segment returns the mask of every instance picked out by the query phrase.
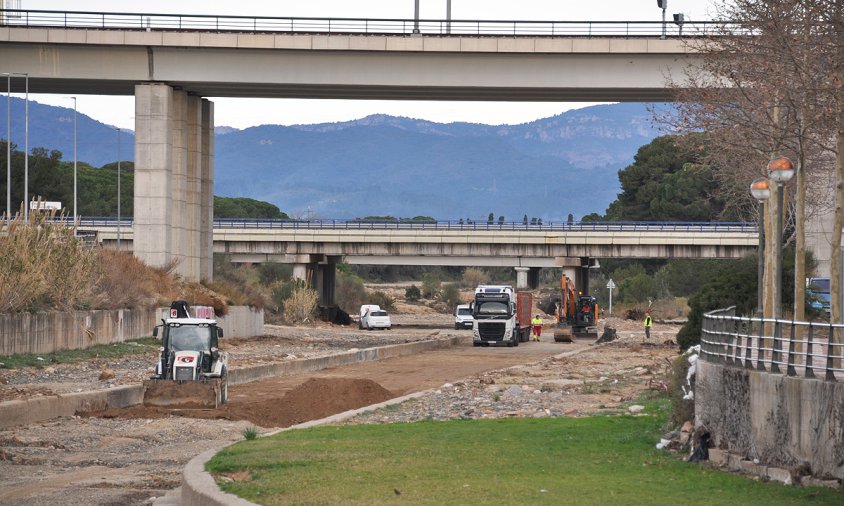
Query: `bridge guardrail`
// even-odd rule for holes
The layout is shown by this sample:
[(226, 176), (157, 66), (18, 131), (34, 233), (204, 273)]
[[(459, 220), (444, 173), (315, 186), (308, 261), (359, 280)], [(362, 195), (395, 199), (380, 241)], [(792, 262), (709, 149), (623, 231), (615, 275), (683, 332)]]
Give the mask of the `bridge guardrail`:
[[(283, 220), (261, 219), (218, 219), (213, 221), (213, 227), (219, 229), (329, 229), (376, 230), (405, 229), (516, 231), (568, 231), (625, 232), (637, 231), (658, 232), (728, 232), (757, 233), (757, 223), (729, 222), (563, 222), (532, 223), (516, 222), (494, 223), (470, 221), (368, 220)], [(117, 219), (108, 217), (80, 217), (77, 222), (78, 228), (95, 227), (117, 227)], [(73, 225), (73, 217), (57, 217), (54, 221)], [(120, 219), (120, 227), (132, 228), (133, 223), (132, 219)]]
[(26, 27), (87, 28), (133, 30), (197, 31), (255, 33), (370, 34), (410, 35), (415, 33), (444, 36), (494, 36), (498, 35), (540, 37), (652, 37), (665, 35), (669, 37), (696, 37), (717, 35), (738, 29), (738, 25), (724, 21), (686, 21), (681, 26), (670, 22), (652, 21), (542, 21), (474, 20), (331, 18), (251, 16), (72, 11), (0, 9), (0, 19), (4, 25)]
[(844, 324), (822, 323), (755, 317), (736, 316), (734, 307), (716, 310), (705, 314), (702, 325), (700, 358), (710, 362), (727, 364), (761, 371), (810, 378), (820, 377), (828, 381), (841, 381), (844, 377), (844, 369), (841, 358), (844, 353)]

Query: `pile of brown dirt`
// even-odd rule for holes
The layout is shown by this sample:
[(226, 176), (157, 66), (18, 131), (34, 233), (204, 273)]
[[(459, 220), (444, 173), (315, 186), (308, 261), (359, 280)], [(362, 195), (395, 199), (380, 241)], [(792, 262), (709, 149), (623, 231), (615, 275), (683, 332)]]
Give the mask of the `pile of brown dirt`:
[(145, 418), (153, 419), (174, 416), (209, 419), (247, 420), (258, 426), (267, 428), (278, 427), (285, 427), (385, 401), (396, 396), (374, 381), (366, 379), (334, 378), (312, 378), (291, 390), (281, 398), (273, 402), (256, 402), (250, 403), (232, 402), (213, 410), (174, 409), (137, 405), (120, 409), (116, 408), (94, 413), (79, 413), (83, 416), (124, 419)]

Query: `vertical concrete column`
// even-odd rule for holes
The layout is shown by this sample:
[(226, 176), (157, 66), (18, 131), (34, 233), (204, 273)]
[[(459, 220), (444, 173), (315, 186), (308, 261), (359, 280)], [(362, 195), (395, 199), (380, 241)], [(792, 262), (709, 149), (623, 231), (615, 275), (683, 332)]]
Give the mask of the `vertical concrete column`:
[(580, 268), (571, 266), (565, 266), (562, 268), (563, 274), (564, 274), (571, 279), (575, 287), (575, 291), (580, 289)]
[(176, 272), (189, 280), (195, 281), (197, 278), (191, 277), (188, 261), (189, 254), (187, 236), (187, 152), (188, 133), (187, 122), (187, 92), (180, 90), (174, 90), (172, 94), (173, 106), (171, 138), (172, 150), (171, 165), (172, 169), (171, 184), (173, 207), (171, 238), (173, 249), (173, 258), (178, 261)]
[(530, 267), (527, 278), (528, 285), (530, 289), (537, 289), (539, 285), (539, 275), (542, 268), (536, 267)]
[(336, 290), (336, 266), (340, 260), (340, 256), (326, 256), (326, 263), (321, 265), (323, 271), (322, 280), (322, 285), (320, 295), (320, 304), (324, 306), (331, 306), (336, 304), (336, 300), (335, 296)]
[(528, 274), (529, 268), (525, 267), (515, 267), (517, 280), (516, 285), (516, 289), (520, 290), (528, 288)]
[(296, 280), (307, 282), (308, 278), (308, 270), (309, 264), (305, 262), (296, 262), (293, 266), (292, 278)]
[(209, 281), (213, 281), (213, 225), (214, 181), (214, 103), (204, 98), (201, 102), (201, 125), (200, 136), (201, 140), (200, 157), (200, 203), (199, 236), (200, 278)]
[(135, 86), (135, 155), (133, 249), (134, 255), (147, 264), (158, 267), (165, 266), (171, 259), (173, 250), (172, 235), (173, 206), (171, 180), (173, 104), (173, 88), (163, 84), (143, 84)]
[(185, 266), (190, 278), (198, 280), (202, 279), (200, 262), (201, 254), (201, 240), (200, 231), (201, 207), (200, 203), (201, 189), (202, 138), (201, 134), (202, 116), (202, 106), (200, 97), (192, 95), (187, 95), (186, 120), (187, 131), (186, 138), (187, 142), (186, 175), (186, 205), (185, 228), (186, 251)]

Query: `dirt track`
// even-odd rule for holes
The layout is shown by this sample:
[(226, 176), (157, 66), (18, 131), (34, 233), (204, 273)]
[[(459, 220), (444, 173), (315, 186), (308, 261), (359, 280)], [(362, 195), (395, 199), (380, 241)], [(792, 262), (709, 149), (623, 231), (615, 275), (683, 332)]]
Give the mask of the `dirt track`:
[[(675, 348), (665, 347), (658, 353), (642, 353), (628, 347), (612, 347), (595, 354), (597, 361), (548, 363), (547, 357), (568, 350), (590, 347), (587, 343), (563, 344), (545, 342), (523, 344), (516, 348), (474, 348), (469, 344), (452, 349), (323, 371), (306, 376), (283, 378), (230, 388), (231, 404), (219, 412), (165, 412), (134, 408), (106, 413), (106, 417), (81, 417), (65, 418), (0, 432), (0, 504), (36, 505), (77, 503), (88, 504), (143, 504), (179, 485), (181, 468), (189, 459), (206, 449), (239, 439), (246, 428), (255, 425), (263, 427), (284, 426), (380, 401), (387, 397), (441, 386), (445, 383), (486, 375), (491, 371), (518, 364), (542, 364), (525, 367), (512, 381), (524, 382), (529, 375), (533, 383), (544, 377), (552, 384), (564, 375), (559, 367), (565, 366), (574, 384), (584, 384), (590, 378), (605, 382), (610, 371), (621, 370), (628, 364), (664, 364), (663, 357), (676, 353)], [(628, 386), (625, 392), (608, 387), (601, 398), (587, 401), (595, 407), (607, 405), (611, 396), (620, 402), (630, 397), (636, 389)], [(432, 333), (429, 329), (394, 329), (389, 335), (391, 340), (416, 340)], [(332, 328), (306, 329), (311, 336), (329, 340), (331, 336), (355, 334), (348, 329)], [(469, 332), (449, 330), (444, 319), (439, 335)], [(560, 402), (572, 402), (576, 396), (561, 398)], [(292, 329), (290, 334), (301, 335), (305, 331)], [(310, 378), (322, 379), (316, 382), (305, 383)], [(581, 405), (577, 405), (580, 412), (589, 412)]]

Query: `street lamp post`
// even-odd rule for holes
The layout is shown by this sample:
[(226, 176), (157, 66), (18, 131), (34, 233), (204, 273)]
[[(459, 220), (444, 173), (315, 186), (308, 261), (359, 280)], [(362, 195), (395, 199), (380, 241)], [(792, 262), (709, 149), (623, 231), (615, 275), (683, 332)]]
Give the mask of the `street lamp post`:
[(78, 217), (77, 210), (77, 97), (71, 97), (74, 102), (74, 119), (73, 123), (74, 131), (73, 135), (74, 155), (73, 173), (74, 177), (73, 196), (73, 218), (74, 228), (77, 224)]
[(759, 202), (758, 221), (758, 241), (757, 298), (757, 315), (761, 317), (763, 314), (763, 291), (764, 268), (765, 246), (764, 219), (764, 207), (765, 203), (770, 197), (770, 183), (768, 179), (764, 178), (758, 178), (752, 182), (750, 191), (753, 197)]
[(28, 170), (29, 166), (28, 161), (29, 127), (29, 79), (28, 74), (23, 74), (25, 77), (25, 136), (24, 181), (24, 222), (28, 223), (29, 200), (28, 191)]
[(11, 224), (11, 74), (6, 74), (7, 78), (7, 207), (7, 224)]
[(120, 150), (120, 128), (117, 127), (117, 198), (117, 250), (120, 251), (121, 242), (120, 229), (121, 215), (120, 176), (121, 170), (120, 159), (121, 155)]
[(774, 250), (775, 267), (774, 270), (774, 317), (778, 319), (782, 316), (782, 291), (781, 286), (782, 282), (783, 244), (783, 224), (784, 186), (793, 176), (795, 172), (792, 162), (787, 157), (780, 157), (773, 160), (768, 164), (767, 168), (770, 180), (777, 183), (777, 217)]

